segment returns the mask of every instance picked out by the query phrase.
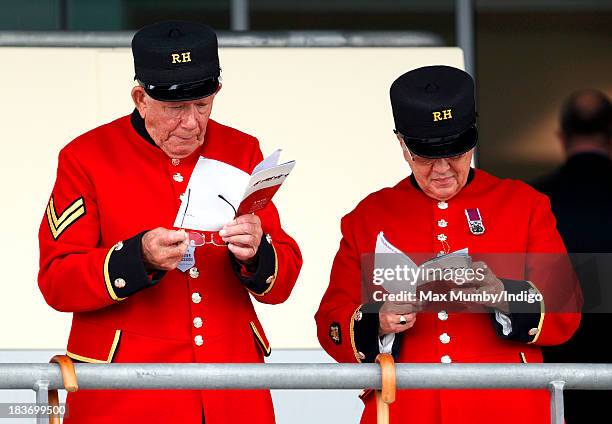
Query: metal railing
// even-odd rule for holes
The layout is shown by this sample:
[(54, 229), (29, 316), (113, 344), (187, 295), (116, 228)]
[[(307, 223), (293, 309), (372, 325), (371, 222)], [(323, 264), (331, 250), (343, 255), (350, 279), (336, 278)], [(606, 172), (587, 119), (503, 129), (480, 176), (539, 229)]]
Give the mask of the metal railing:
[[(78, 364), (74, 366), (78, 379), (79, 389), (298, 389), (381, 389), (381, 368), (375, 364), (144, 364)], [(563, 424), (563, 389), (594, 390), (612, 390), (612, 364), (396, 364), (396, 383), (398, 389), (455, 389), (459, 388), (482, 389), (548, 389), (551, 393), (551, 423)], [(48, 404), (48, 390), (64, 388), (59, 366), (55, 364), (0, 364), (0, 389), (28, 389), (36, 391), (37, 404)], [(47, 422), (42, 416), (37, 423)]]
[[(446, 45), (441, 36), (428, 32), (406, 31), (264, 31), (238, 32), (218, 31), (219, 47), (436, 47)], [(70, 31), (66, 32), (56, 31), (0, 31), (0, 47), (95, 47), (99, 48), (130, 47), (134, 31)]]

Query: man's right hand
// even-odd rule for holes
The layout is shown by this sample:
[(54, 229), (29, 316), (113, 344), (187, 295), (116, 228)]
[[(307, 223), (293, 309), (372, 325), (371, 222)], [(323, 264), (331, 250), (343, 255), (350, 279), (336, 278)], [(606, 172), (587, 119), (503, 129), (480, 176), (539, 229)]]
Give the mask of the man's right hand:
[(390, 301), (384, 303), (379, 312), (379, 336), (391, 333), (399, 333), (409, 329), (413, 326), (416, 320), (416, 312), (421, 309), (419, 303), (407, 302), (388, 302)]
[(144, 234), (141, 241), (142, 247), (143, 257), (147, 270), (162, 270), (167, 271), (175, 269), (186, 252), (189, 244), (189, 239), (187, 233), (183, 230), (176, 231), (159, 227)]

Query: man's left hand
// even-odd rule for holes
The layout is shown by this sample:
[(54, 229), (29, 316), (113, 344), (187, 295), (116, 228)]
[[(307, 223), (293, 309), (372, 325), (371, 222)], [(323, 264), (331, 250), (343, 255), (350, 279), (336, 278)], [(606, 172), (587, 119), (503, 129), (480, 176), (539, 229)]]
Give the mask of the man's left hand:
[(238, 217), (225, 225), (219, 233), (224, 242), (228, 243), (228, 248), (238, 261), (248, 264), (252, 263), (255, 259), (263, 233), (260, 218), (254, 214), (247, 214)]

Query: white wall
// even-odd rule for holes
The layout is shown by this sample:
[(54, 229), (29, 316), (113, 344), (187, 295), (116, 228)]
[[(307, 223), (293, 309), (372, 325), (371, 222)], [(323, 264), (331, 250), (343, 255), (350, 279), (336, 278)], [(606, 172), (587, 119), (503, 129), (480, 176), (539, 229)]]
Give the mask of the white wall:
[[(318, 348), (313, 317), (328, 282), (329, 270), (339, 242), (339, 220), (365, 195), (382, 187), (394, 184), (409, 173), (392, 130), (393, 124), (388, 94), (391, 82), (401, 74), (418, 66), (441, 63), (463, 68), (463, 54), (458, 48), (227, 48), (220, 51), (223, 87), (216, 100), (212, 118), (259, 137), (265, 156), (278, 147), (284, 148), (283, 159), (297, 159), (297, 166), (275, 198), (285, 228), (299, 242), (304, 258), (304, 268), (289, 302), (276, 306), (257, 306), (273, 348)], [(57, 154), (60, 148), (82, 132), (132, 111), (130, 92), (133, 83), (133, 70), (130, 51), (125, 49), (2, 48), (0, 52), (0, 113), (2, 157), (0, 172), (0, 242), (0, 348), (63, 348), (69, 329), (69, 315), (54, 311), (45, 304), (36, 284), (38, 261), (37, 231), (55, 178)]]

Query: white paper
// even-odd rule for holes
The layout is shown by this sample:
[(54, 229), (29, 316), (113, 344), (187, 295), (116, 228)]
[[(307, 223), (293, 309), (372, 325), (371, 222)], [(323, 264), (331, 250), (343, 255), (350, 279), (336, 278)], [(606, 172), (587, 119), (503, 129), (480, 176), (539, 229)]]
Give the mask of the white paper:
[(235, 213), (231, 206), (218, 196), (221, 195), (237, 208), (242, 200), (242, 194), (249, 179), (250, 175), (235, 167), (216, 160), (200, 157), (193, 171), (174, 224), (175, 227), (204, 231), (217, 231), (234, 218)]
[[(295, 165), (295, 160), (277, 166), (281, 151), (279, 148), (257, 165), (251, 175), (229, 164), (209, 158), (200, 157), (193, 171), (184, 194), (174, 223), (174, 227), (203, 231), (218, 231), (235, 217), (235, 209), (238, 210), (243, 200), (257, 190), (282, 184)], [(220, 196), (226, 199), (232, 206), (225, 201)]]
[(263, 160), (253, 169), (252, 174), (253, 175), (260, 171), (271, 168), (277, 165), (279, 160), (282, 149), (277, 149), (273, 153)]

